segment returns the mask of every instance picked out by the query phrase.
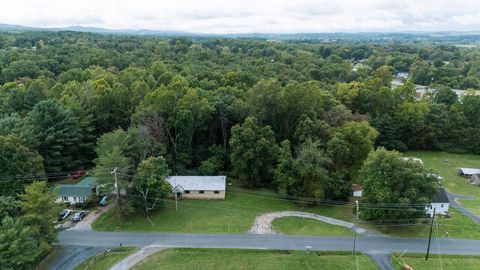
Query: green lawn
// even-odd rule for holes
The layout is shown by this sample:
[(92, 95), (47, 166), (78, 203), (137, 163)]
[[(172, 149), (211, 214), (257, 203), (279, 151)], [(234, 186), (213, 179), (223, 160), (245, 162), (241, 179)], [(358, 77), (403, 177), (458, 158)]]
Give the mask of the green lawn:
[[(480, 226), (453, 208), (451, 206), (450, 211), (452, 214), (452, 218), (438, 218), (437, 223), (439, 224), (438, 231), (438, 236), (443, 238), (446, 234), (447, 230), (449, 238), (480, 239)], [(382, 232), (393, 236), (406, 237), (428, 237), (430, 223), (426, 223), (424, 224), (417, 224), (409, 226), (378, 227), (377, 229)], [(437, 237), (434, 233), (433, 237)]]
[(352, 236), (353, 232), (351, 229), (340, 226), (333, 225), (325, 223), (320, 221), (309, 219), (302, 218), (298, 217), (283, 217), (277, 219), (273, 221), (273, 226), (276, 231), (292, 235), (318, 235), (341, 236)]
[[(256, 216), (263, 213), (288, 210), (309, 212), (340, 219), (351, 222), (356, 222), (352, 207), (346, 205), (334, 206), (323, 206), (303, 207), (286, 200), (265, 193), (238, 191), (228, 191), (226, 201), (192, 200), (183, 200), (178, 202), (178, 212), (175, 211), (175, 202), (167, 200), (163, 208), (151, 214), (152, 225), (141, 213), (137, 213), (127, 218), (122, 227), (118, 223), (116, 217), (116, 210), (112, 209), (94, 222), (92, 226), (95, 230), (106, 231), (152, 231), (198, 233), (245, 233), (250, 229)], [(461, 238), (480, 239), (480, 227), (451, 207), (452, 219), (441, 219), (437, 222), (443, 225), (439, 228), (439, 234), (444, 235), (447, 230), (450, 237)], [(288, 234), (304, 234), (327, 235), (332, 233), (324, 227), (329, 225), (311, 220), (298, 220), (288, 219), (284, 221), (280, 220), (273, 223), (276, 227), (280, 221), (280, 230)], [(377, 227), (367, 222), (361, 221), (360, 226), (367, 229), (378, 231), (395, 236), (406, 237), (428, 237), (428, 224), (422, 224), (414, 226), (395, 227)], [(339, 231), (341, 235), (347, 231)], [(344, 230), (340, 226), (339, 230)]]
[[(238, 270), (247, 269), (255, 269), (260, 270), (264, 269), (289, 270), (327, 269), (332, 270), (355, 269), (355, 261), (353, 256), (347, 252), (343, 253), (333, 252), (313, 252), (309, 253), (297, 251), (292, 252), (284, 251), (248, 250), (224, 249), (169, 249), (158, 252), (134, 267), (134, 270), (166, 269), (171, 270), (199, 270), (222, 269)], [(371, 259), (363, 255), (358, 255), (359, 269), (378, 269)]]
[(429, 270), (435, 270), (439, 269), (450, 270), (476, 270), (480, 268), (480, 257), (478, 256), (445, 255), (442, 255), (441, 258), (435, 254), (430, 255), (428, 261), (425, 261), (425, 254), (407, 254), (399, 258), (396, 256), (392, 256), (392, 261), (394, 266), (398, 269), (402, 269), (402, 265), (405, 263), (414, 268), (414, 269)]
[(463, 206), (468, 209), (475, 214), (480, 216), (480, 199), (476, 200), (459, 200), (458, 202)]
[(199, 200), (182, 200), (178, 202), (178, 212), (175, 211), (175, 202), (167, 199), (163, 208), (151, 214), (150, 218), (154, 224), (153, 226), (140, 212), (130, 216), (121, 227), (117, 222), (115, 209), (111, 210), (96, 220), (92, 225), (95, 230), (114, 231), (155, 231), (178, 232), (201, 233), (245, 233), (250, 229), (256, 216), (264, 213), (289, 210), (298, 211), (305, 211), (342, 219), (347, 220), (353, 220), (354, 216), (351, 207), (347, 206), (325, 206), (303, 207), (291, 202), (277, 197), (273, 197), (274, 194), (239, 191), (228, 191), (226, 201)]
[(119, 247), (121, 248), (116, 248), (107, 253), (102, 252), (93, 257), (89, 258), (73, 270), (81, 270), (86, 269), (87, 265), (90, 265), (90, 270), (107, 270), (117, 263), (131, 254), (138, 250), (138, 248), (130, 247)]
[[(431, 169), (443, 178), (442, 183), (449, 191), (453, 193), (477, 196), (480, 200), (480, 187), (470, 185), (465, 178), (458, 175), (458, 168), (463, 167), (480, 168), (480, 155), (460, 154), (455, 154), (443, 152), (417, 151), (411, 151), (403, 154), (404, 156), (421, 158), (424, 163), (426, 169)], [(444, 161), (448, 159), (448, 163)]]

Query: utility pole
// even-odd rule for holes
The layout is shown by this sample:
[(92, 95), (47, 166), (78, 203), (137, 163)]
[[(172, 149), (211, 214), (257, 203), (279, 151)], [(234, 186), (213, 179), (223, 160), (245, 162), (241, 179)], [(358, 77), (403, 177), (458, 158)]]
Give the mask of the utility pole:
[[(355, 230), (354, 235), (354, 243), (353, 250), (356, 267), (356, 270), (360, 269), (359, 268), (357, 255), (356, 257), (356, 243), (357, 233)], [(356, 206), (356, 219), (358, 223), (359, 217), (359, 201), (357, 200), (355, 200)]]
[(436, 208), (433, 208), (433, 213), (431, 221), (430, 231), (429, 234), (429, 238), (428, 242), (427, 251), (425, 259), (427, 262), (428, 258), (430, 249), (431, 240), (433, 225), (435, 217)]
[(356, 205), (356, 219), (358, 223), (359, 217), (359, 204), (358, 200), (355, 201)]
[(115, 167), (111, 173), (112, 174), (114, 175), (114, 187), (116, 191), (116, 200), (117, 216), (120, 222), (121, 220), (120, 212), (119, 201), (120, 193), (118, 185), (117, 174), (117, 167)]

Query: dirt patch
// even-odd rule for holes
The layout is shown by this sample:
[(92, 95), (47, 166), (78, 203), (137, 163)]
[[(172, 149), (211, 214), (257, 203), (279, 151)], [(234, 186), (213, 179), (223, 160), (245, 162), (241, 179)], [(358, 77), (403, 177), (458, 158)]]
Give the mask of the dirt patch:
[(299, 217), (312, 219), (327, 223), (333, 225), (345, 227), (353, 230), (360, 234), (366, 233), (366, 230), (355, 225), (356, 224), (350, 223), (345, 221), (332, 218), (311, 213), (303, 212), (281, 211), (283, 212), (276, 212), (264, 214), (256, 217), (254, 224), (248, 233), (257, 234), (279, 234), (272, 227), (272, 223), (275, 219), (283, 217)]

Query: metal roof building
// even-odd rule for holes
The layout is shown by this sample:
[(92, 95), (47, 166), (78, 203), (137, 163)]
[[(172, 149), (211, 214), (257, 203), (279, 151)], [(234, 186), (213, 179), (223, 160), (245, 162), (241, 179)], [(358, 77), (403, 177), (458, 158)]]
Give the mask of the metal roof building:
[(459, 174), (462, 175), (467, 176), (476, 175), (480, 175), (480, 169), (474, 168), (460, 168), (459, 170)]
[(226, 176), (170, 176), (166, 179), (171, 185), (177, 195), (185, 198), (206, 199), (225, 199), (226, 181)]

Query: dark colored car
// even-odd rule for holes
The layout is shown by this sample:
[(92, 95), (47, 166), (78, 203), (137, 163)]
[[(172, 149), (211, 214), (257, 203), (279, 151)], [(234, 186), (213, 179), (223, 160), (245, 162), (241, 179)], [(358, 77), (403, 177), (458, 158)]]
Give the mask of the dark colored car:
[(58, 221), (60, 221), (64, 219), (70, 215), (71, 214), (71, 210), (67, 209), (63, 209), (58, 216)]
[(76, 222), (80, 221), (86, 216), (86, 212), (82, 211), (81, 212), (75, 213), (75, 214), (72, 219), (72, 221)]

